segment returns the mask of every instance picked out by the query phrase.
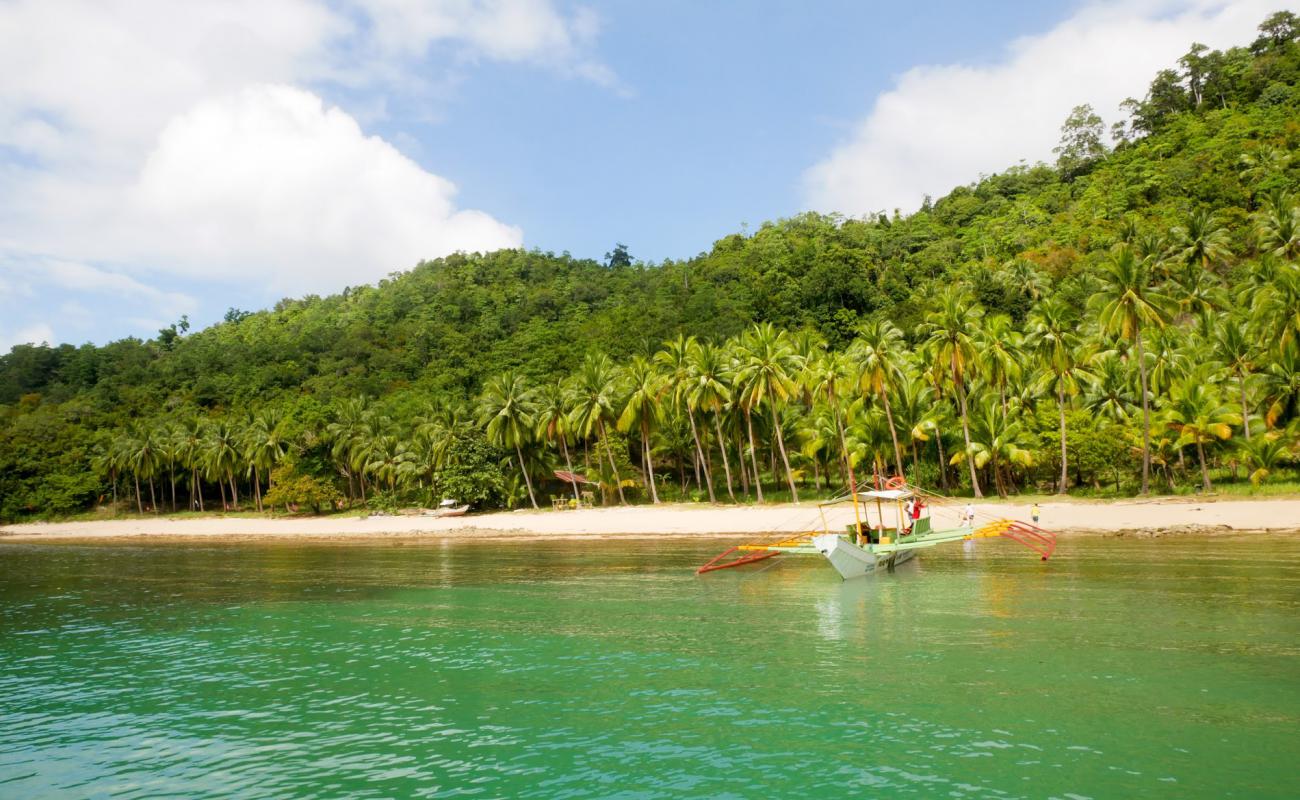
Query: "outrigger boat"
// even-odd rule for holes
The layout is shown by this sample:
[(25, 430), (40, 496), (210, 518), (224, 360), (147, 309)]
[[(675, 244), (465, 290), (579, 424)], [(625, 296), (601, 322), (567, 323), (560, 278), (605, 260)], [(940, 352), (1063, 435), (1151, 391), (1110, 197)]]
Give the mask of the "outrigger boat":
[[(823, 530), (808, 532), (765, 543), (747, 543), (730, 548), (696, 570), (698, 574), (750, 564), (782, 554), (824, 556), (844, 580), (867, 577), (888, 571), (914, 558), (920, 550), (951, 542), (994, 537), (1008, 538), (1030, 548), (1045, 561), (1053, 554), (1056, 543), (1055, 533), (1029, 523), (1008, 519), (994, 519), (975, 528), (974, 520), (964, 520), (961, 527), (935, 530), (928, 512), (930, 505), (943, 505), (948, 498), (910, 486), (899, 478), (893, 478), (880, 488), (854, 492), (818, 505)], [(844, 533), (831, 531), (826, 512), (847, 503), (853, 503), (855, 521), (846, 526)], [(875, 524), (869, 519), (872, 505), (876, 512)]]

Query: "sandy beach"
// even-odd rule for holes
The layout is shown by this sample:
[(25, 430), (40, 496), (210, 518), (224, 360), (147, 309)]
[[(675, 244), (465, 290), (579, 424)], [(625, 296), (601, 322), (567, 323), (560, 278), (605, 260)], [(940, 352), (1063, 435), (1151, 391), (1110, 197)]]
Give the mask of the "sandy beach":
[[(822, 514), (815, 503), (750, 506), (715, 506), (692, 504), (596, 508), (574, 511), (524, 510), (451, 518), (404, 516), (265, 518), (233, 517), (142, 518), (113, 520), (18, 524), (0, 527), (0, 541), (106, 540), (113, 539), (360, 539), (402, 537), (464, 538), (543, 538), (607, 536), (733, 536), (804, 531), (823, 528)], [(1101, 501), (1054, 501), (1041, 503), (1041, 525), (1062, 534), (1163, 535), (1192, 532), (1215, 533), (1278, 531), (1300, 531), (1300, 499), (1252, 500), (1201, 498), (1166, 498), (1147, 500)], [(1027, 503), (976, 502), (978, 522), (1003, 517), (1029, 521), (1031, 508)], [(958, 505), (932, 509), (935, 528), (958, 526)], [(825, 511), (826, 522), (834, 528), (852, 522), (852, 507), (844, 506)]]

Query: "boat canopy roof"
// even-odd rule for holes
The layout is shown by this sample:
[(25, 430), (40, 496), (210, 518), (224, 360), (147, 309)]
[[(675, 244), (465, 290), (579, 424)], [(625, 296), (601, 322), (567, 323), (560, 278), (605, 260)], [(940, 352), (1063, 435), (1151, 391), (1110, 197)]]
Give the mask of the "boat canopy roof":
[[(906, 499), (917, 495), (912, 489), (898, 489), (864, 490), (857, 492), (858, 501), (880, 500), (895, 501)], [(836, 505), (853, 501), (852, 495), (846, 495), (820, 504), (822, 506)]]

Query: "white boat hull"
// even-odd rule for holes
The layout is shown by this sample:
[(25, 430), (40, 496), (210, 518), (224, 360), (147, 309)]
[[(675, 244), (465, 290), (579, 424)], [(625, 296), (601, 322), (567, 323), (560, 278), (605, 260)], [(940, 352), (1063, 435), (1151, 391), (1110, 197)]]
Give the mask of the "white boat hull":
[(831, 564), (841, 576), (845, 580), (871, 576), (895, 567), (912, 559), (916, 553), (912, 548), (885, 553), (875, 553), (851, 543), (844, 537), (837, 534), (821, 534), (813, 537), (812, 541), (814, 546)]

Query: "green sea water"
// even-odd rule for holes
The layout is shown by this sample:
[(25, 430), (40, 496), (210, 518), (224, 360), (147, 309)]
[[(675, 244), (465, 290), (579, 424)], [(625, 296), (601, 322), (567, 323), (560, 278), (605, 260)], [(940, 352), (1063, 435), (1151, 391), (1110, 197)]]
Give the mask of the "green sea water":
[(818, 559), (781, 559), (697, 578), (691, 569), (720, 548), (715, 541), (419, 542), (397, 546), (287, 545), (0, 545), (0, 797), (500, 797), (504, 798), (811, 797), (1296, 797), (1300, 782), (1300, 539), (1280, 537), (1140, 539), (1071, 538), (1048, 564), (1003, 541), (936, 549), (892, 575), (846, 583)]

